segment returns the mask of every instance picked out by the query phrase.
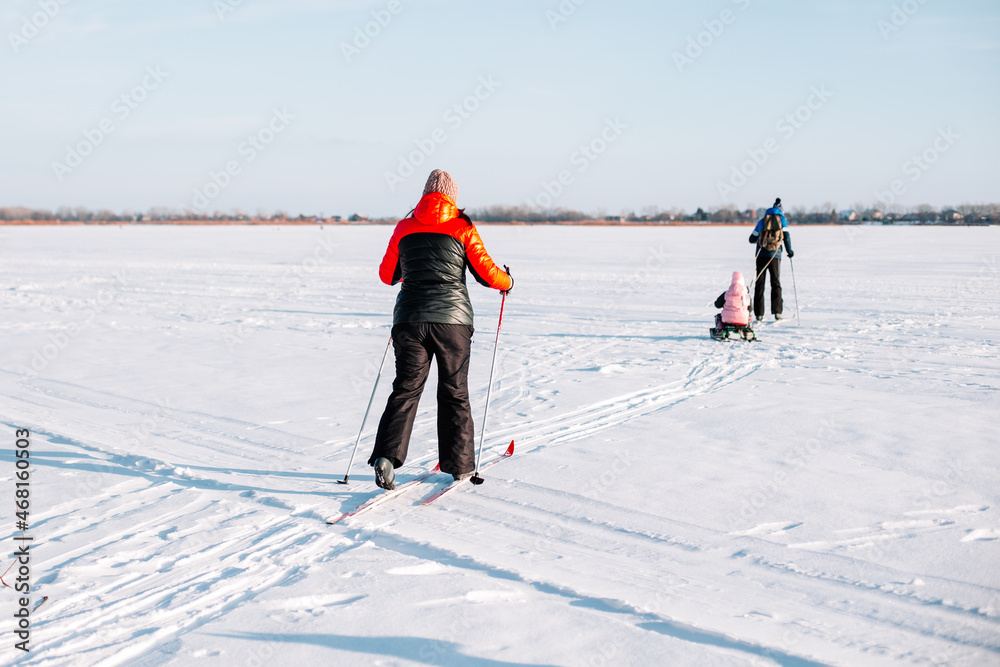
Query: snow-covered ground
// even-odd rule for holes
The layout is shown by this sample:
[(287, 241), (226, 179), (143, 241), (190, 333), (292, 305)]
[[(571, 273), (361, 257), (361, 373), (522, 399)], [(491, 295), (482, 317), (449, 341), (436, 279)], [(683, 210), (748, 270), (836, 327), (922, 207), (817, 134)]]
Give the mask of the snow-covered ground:
[[(492, 257), (511, 266), (517, 282), (506, 306), (485, 457), (516, 441), (515, 457), (491, 469), (483, 486), (464, 488), (425, 508), (418, 502), (445, 481), (440, 477), (349, 523), (328, 526), (325, 521), (376, 493), (365, 462), (392, 373), (385, 373), (349, 486), (335, 484), (343, 476), (388, 334), (394, 290), (376, 279), (390, 227), (0, 228), (0, 502), (6, 570), (14, 550), (14, 429), (31, 429), (31, 577), (36, 588), (30, 656), (14, 649), (15, 591), (3, 588), (0, 662), (39, 665), (771, 665), (1000, 665), (1000, 318), (1000, 228), (793, 228), (801, 321), (763, 324), (756, 344), (710, 341), (711, 301), (727, 287), (731, 270), (751, 270), (749, 228), (482, 228)], [(478, 319), (471, 375), (475, 416), (480, 427), (500, 297), (471, 283)], [(403, 480), (435, 464), (433, 375), (417, 423)], [(787, 316), (796, 312), (788, 259), (783, 262)]]

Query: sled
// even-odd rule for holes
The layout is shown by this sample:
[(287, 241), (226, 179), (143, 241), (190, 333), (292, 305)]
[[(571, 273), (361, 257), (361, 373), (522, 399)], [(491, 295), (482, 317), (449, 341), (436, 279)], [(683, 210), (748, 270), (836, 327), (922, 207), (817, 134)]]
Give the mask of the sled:
[(710, 336), (716, 340), (729, 340), (730, 337), (741, 338), (749, 342), (756, 341), (757, 339), (751, 325), (737, 325), (722, 323), (717, 321), (717, 326), (710, 328)]

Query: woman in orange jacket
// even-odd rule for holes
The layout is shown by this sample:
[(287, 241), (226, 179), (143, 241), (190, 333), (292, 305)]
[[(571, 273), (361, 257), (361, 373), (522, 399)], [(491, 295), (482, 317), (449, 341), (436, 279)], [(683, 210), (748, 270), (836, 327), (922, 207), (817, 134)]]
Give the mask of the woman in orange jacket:
[(375, 445), (368, 464), (374, 467), (379, 488), (395, 489), (395, 469), (404, 463), (418, 403), (428, 375), (432, 359), (436, 359), (438, 371), (438, 448), (441, 471), (452, 474), (456, 480), (468, 477), (474, 471), (474, 431), (467, 382), (473, 330), (473, 312), (466, 285), (466, 268), (481, 285), (507, 292), (514, 286), (511, 276), (492, 261), (471, 219), (455, 204), (459, 189), (448, 172), (435, 170), (429, 175), (422, 197), (410, 216), (398, 222), (379, 269), (380, 280), (389, 285), (402, 284), (394, 306), (392, 334), (396, 368), (392, 391), (379, 424)]

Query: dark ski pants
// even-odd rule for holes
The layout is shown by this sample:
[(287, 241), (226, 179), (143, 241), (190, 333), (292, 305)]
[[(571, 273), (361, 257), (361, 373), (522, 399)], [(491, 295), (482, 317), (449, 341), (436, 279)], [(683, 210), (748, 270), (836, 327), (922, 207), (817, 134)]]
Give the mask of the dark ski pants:
[(473, 330), (472, 326), (432, 323), (401, 323), (393, 326), (392, 332), (396, 371), (393, 389), (378, 427), (375, 446), (369, 461), (370, 466), (380, 457), (390, 458), (397, 468), (404, 463), (420, 397), (429, 373), (432, 358), (436, 358), (438, 371), (437, 408), (438, 452), (441, 472), (457, 475), (475, 470), (474, 449), (474, 428), (468, 390), (468, 374)]
[[(764, 302), (765, 280), (769, 272), (771, 283), (771, 314), (780, 315), (783, 311), (782, 291), (780, 281), (780, 267), (781, 255), (776, 255), (772, 258), (762, 251), (756, 258), (756, 273), (758, 277), (755, 283), (753, 303), (755, 318), (762, 318), (764, 314)], [(767, 268), (765, 274), (765, 265)]]

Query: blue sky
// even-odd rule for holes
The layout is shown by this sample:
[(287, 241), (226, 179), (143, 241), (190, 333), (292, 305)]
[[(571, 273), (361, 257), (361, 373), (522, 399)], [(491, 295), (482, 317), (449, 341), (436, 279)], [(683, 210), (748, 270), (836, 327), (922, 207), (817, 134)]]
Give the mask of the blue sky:
[(477, 2), (442, 0), (320, 1), (308, 0), (12, 0), (0, 8), (3, 141), (0, 205), (102, 207), (143, 211), (155, 206), (341, 214), (402, 215), (416, 202), (430, 168), (448, 169), (459, 183), (461, 207), (530, 203), (617, 214), (628, 209), (765, 205), (780, 195), (788, 206), (872, 204), (878, 193), (902, 205), (997, 201), (1000, 146), (1000, 4), (989, 0), (907, 2), (715, 0), (699, 3), (590, 0)]

